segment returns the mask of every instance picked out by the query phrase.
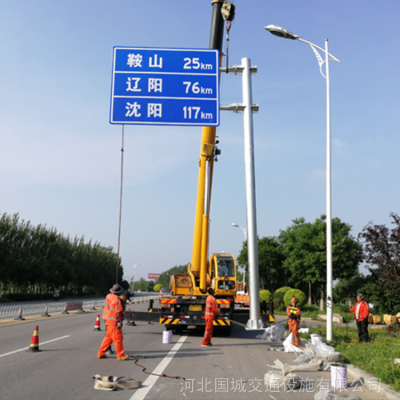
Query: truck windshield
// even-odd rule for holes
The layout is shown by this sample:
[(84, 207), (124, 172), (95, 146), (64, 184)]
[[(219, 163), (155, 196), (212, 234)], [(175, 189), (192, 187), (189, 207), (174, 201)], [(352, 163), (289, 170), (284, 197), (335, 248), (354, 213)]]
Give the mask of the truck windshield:
[(221, 277), (233, 277), (235, 276), (235, 272), (234, 263), (232, 259), (225, 258), (223, 259), (219, 258), (218, 261), (218, 276)]

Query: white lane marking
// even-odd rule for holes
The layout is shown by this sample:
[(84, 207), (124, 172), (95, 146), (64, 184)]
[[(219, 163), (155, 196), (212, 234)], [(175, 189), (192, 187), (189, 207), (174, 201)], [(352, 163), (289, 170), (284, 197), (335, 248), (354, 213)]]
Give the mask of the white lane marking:
[[(156, 374), (161, 375), (183, 344), (187, 337), (188, 336), (182, 336), (175, 345), (166, 356), (159, 364), (154, 370), (153, 373)], [(129, 400), (143, 400), (152, 388), (159, 378), (160, 376), (150, 375), (143, 384), (142, 387), (137, 389), (135, 393)]]
[[(67, 335), (62, 337), (50, 340), (45, 342), (39, 343), (40, 346), (46, 344), (59, 340), (64, 339), (70, 337), (70, 335)], [(0, 358), (3, 357), (23, 351), (29, 349), (29, 347), (24, 347), (26, 348), (19, 349), (12, 352), (7, 353), (0, 355)]]

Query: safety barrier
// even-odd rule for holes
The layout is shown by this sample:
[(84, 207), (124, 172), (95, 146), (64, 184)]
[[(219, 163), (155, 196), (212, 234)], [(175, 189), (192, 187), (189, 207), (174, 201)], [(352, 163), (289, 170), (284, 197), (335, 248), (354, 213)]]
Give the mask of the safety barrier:
[(83, 302), (81, 301), (79, 302), (69, 302), (65, 303), (65, 308), (62, 314), (69, 314), (68, 310), (69, 311), (78, 310), (78, 312), (84, 312), (83, 307)]
[[(79, 308), (73, 308), (67, 304), (74, 304), (78, 303), (83, 305), (79, 309), (86, 310), (93, 310), (102, 309), (104, 305), (104, 299), (100, 300), (75, 302), (58, 302), (34, 304), (15, 305), (9, 306), (5, 305), (0, 307), (0, 319), (11, 318), (16, 318), (20, 320), (29, 315), (37, 315), (39, 314), (47, 316), (56, 313), (60, 313), (74, 309), (78, 310)], [(131, 298), (131, 303), (136, 304), (140, 304), (148, 301), (151, 299), (158, 299), (158, 296), (148, 296), (144, 297), (135, 297)]]

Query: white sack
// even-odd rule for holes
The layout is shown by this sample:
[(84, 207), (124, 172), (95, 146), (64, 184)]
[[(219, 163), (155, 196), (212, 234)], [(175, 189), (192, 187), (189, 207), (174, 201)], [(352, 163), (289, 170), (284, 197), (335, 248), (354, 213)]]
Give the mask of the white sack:
[(281, 324), (276, 324), (268, 327), (265, 330), (261, 335), (257, 335), (256, 338), (258, 339), (262, 339), (276, 341), (282, 341), (282, 337), (285, 331), (285, 330)]
[(349, 395), (343, 392), (325, 391), (321, 391), (317, 393), (316, 393), (314, 397), (314, 400), (360, 400), (362, 399), (358, 396), (354, 395)]
[(296, 362), (301, 362), (303, 363), (311, 361), (311, 359), (308, 355), (303, 352), (303, 353), (300, 354), (294, 361), (294, 362), (298, 363)]
[(323, 364), (323, 360), (313, 360), (307, 363), (300, 364), (293, 366), (292, 366), (288, 364), (284, 364), (279, 360), (275, 360), (273, 365), (267, 365), (267, 366), (280, 370), (282, 375), (286, 375), (290, 372), (297, 371), (306, 371), (304, 370), (316, 371), (320, 370)]
[(311, 344), (311, 347), (315, 353), (320, 354), (333, 354), (335, 351), (336, 350), (332, 347), (322, 342), (316, 342), (316, 344)]
[(271, 390), (279, 390), (277, 389), (286, 390), (294, 390), (300, 388), (302, 379), (298, 375), (289, 373), (289, 374), (285, 376), (280, 373), (273, 372), (269, 371), (264, 376), (264, 383), (267, 388)]

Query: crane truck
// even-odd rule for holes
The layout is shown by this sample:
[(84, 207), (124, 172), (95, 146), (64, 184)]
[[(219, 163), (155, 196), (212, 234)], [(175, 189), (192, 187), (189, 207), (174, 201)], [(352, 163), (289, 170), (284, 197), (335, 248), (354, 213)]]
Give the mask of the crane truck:
[[(212, 253), (208, 259), (209, 231), (209, 221), (211, 198), (211, 193), (214, 162), (220, 153), (217, 144), (216, 127), (202, 127), (202, 137), (200, 151), (198, 184), (192, 256), (191, 262), (188, 266), (187, 273), (179, 273), (171, 276), (171, 295), (160, 298), (160, 309), (154, 309), (152, 300), (147, 314), (138, 312), (126, 313), (126, 320), (153, 320), (158, 319), (160, 323), (165, 325), (166, 329), (178, 331), (191, 327), (205, 326), (204, 311), (209, 288), (213, 288), (215, 292), (215, 297), (221, 311), (219, 316), (214, 321), (215, 328), (230, 331), (232, 321), (245, 323), (249, 317), (248, 310), (235, 310), (235, 298), (237, 287), (235, 257), (229, 253)], [(234, 6), (227, 0), (212, 0), (213, 10), (210, 43), (210, 48), (219, 50), (222, 59), (222, 48), (224, 25), (224, 20), (227, 20), (227, 33), (234, 16)]]
[[(230, 330), (232, 315), (234, 311), (234, 299), (236, 292), (236, 263), (233, 255), (229, 253), (212, 253), (208, 260), (209, 230), (209, 220), (214, 162), (220, 151), (217, 146), (216, 133), (216, 127), (203, 127), (200, 151), (198, 184), (192, 256), (187, 273), (181, 274), (176, 274), (171, 277), (171, 296), (160, 300), (161, 311), (160, 322), (166, 325), (166, 329), (182, 329), (188, 326), (200, 326), (205, 325), (204, 314), (208, 288), (215, 288), (215, 297), (221, 311), (218, 319), (214, 321), (214, 325), (224, 329)], [(228, 1), (213, 0), (212, 4), (213, 10), (210, 43), (210, 48), (217, 49), (221, 52), (222, 48), (224, 25), (224, 20), (232, 21), (234, 17), (234, 6)]]

